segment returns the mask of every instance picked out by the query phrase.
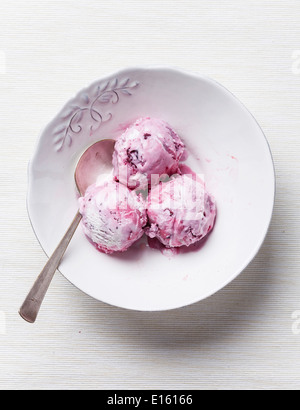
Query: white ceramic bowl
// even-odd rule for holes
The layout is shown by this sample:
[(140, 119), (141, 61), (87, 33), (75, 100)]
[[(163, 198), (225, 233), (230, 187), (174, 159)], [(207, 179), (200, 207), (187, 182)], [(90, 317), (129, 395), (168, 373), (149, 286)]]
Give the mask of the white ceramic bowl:
[(145, 311), (163, 310), (181, 307), (201, 300), (218, 291), (235, 278), (252, 260), (262, 244), (268, 229), (273, 209), (275, 186), (274, 168), (268, 143), (261, 129), (251, 114), (229, 91), (211, 79), (168, 68), (129, 68), (99, 80), (77, 94), (75, 98), (68, 102), (41, 134), (33, 157), (29, 165), (29, 185), (27, 201), (29, 216), (36, 235), (47, 256), (52, 253), (77, 211), (77, 197), (73, 176), (77, 160), (86, 148), (98, 139), (118, 137), (124, 125), (142, 116), (158, 117), (170, 123), (183, 139), (190, 154), (186, 162), (193, 170), (204, 175), (207, 187), (216, 199), (218, 214), (215, 227), (202, 249), (168, 257), (154, 249), (149, 248), (143, 240), (123, 254), (106, 255), (99, 252), (90, 244), (79, 226), (64, 257), (59, 270), (67, 279), (84, 292), (101, 301), (124, 308)]

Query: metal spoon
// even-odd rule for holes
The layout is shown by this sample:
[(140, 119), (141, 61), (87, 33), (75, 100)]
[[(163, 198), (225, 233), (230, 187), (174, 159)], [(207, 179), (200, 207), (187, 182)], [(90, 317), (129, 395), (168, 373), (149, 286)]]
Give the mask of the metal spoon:
[[(28, 322), (34, 323), (45, 295), (47, 291), (55, 272), (58, 267), (65, 252), (82, 217), (78, 210), (68, 229), (41, 272), (27, 296), (19, 311), (21, 317)], [(84, 195), (88, 186), (96, 182), (97, 178), (100, 174), (107, 174), (111, 172), (112, 166), (112, 157), (115, 141), (110, 139), (98, 141), (88, 148), (81, 156), (77, 164), (74, 176), (75, 178), (75, 183), (80, 195)]]

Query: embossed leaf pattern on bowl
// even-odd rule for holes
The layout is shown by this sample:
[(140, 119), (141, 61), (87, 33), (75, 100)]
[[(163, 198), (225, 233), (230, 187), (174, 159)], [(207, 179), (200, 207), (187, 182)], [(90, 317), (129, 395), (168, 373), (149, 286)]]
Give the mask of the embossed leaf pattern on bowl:
[(115, 78), (110, 80), (104, 81), (94, 87), (90, 96), (88, 93), (84, 93), (79, 97), (83, 105), (73, 104), (72, 103), (62, 112), (61, 119), (65, 122), (57, 126), (53, 131), (53, 139), (55, 150), (58, 152), (62, 151), (66, 146), (71, 147), (74, 137), (83, 131), (84, 116), (89, 116), (89, 119), (92, 120), (93, 124), (89, 126), (89, 132), (90, 134), (99, 128), (103, 122), (109, 121), (113, 115), (110, 109), (104, 109), (108, 105), (117, 104), (121, 95), (128, 97), (133, 94), (134, 89), (138, 87), (139, 83), (136, 81), (131, 82), (130, 78)]

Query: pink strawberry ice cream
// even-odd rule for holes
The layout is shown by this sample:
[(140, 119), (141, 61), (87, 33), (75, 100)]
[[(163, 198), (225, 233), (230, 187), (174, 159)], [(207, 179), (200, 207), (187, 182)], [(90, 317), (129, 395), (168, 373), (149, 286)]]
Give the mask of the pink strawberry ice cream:
[[(139, 187), (144, 188), (158, 180), (159, 176), (166, 174), (170, 176), (177, 172), (179, 163), (184, 151), (184, 144), (174, 130), (164, 121), (158, 119), (146, 117), (139, 119), (129, 127), (125, 131), (117, 140), (115, 146), (115, 150), (113, 156), (114, 176), (116, 180), (132, 189)], [(153, 180), (151, 183), (151, 175)]]
[(182, 175), (170, 179), (168, 182), (160, 183), (150, 191), (148, 199), (148, 206), (147, 211), (149, 227), (145, 231), (150, 238), (156, 238), (168, 248), (184, 246), (188, 246), (198, 241), (206, 236), (212, 229), (214, 225), (216, 214), (216, 206), (213, 197), (208, 194), (202, 181), (189, 175)]
[[(89, 187), (83, 197), (79, 198), (79, 210), (82, 215), (82, 222), (84, 233), (95, 246), (100, 251), (108, 254), (125, 251), (145, 233), (148, 237), (154, 240), (149, 243), (154, 242), (165, 248), (179, 248), (183, 246), (189, 246), (201, 240), (213, 229), (217, 212), (214, 198), (208, 193), (202, 180), (190, 169), (190, 175), (185, 172), (187, 168), (182, 163), (185, 146), (175, 131), (164, 121), (147, 117), (137, 120), (123, 132), (116, 141), (112, 160), (113, 170), (113, 176), (105, 182), (99, 182)], [(143, 192), (144, 197), (136, 194), (135, 187)]]
[(90, 186), (83, 197), (79, 198), (79, 210), (82, 215), (82, 223), (84, 232), (99, 251), (109, 254), (119, 251), (125, 251), (144, 234), (143, 228), (147, 222), (146, 210), (142, 198), (133, 191), (129, 190), (126, 186), (111, 180), (105, 182), (100, 185), (95, 184)]

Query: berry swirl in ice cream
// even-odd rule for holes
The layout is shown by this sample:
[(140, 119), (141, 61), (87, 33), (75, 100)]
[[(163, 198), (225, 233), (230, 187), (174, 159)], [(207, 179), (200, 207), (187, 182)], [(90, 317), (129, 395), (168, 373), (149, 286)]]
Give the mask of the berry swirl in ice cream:
[(140, 187), (145, 188), (147, 185), (154, 184), (159, 177), (164, 174), (171, 176), (178, 171), (179, 162), (184, 152), (184, 145), (175, 131), (171, 128), (169, 124), (161, 120), (147, 117), (139, 119), (122, 133), (122, 135), (117, 139), (113, 156), (114, 176), (116, 180), (132, 189)]
[(84, 232), (99, 251), (109, 254), (118, 251), (125, 251), (144, 234), (143, 228), (146, 224), (147, 220), (146, 212), (144, 203), (141, 197), (123, 185), (111, 180), (98, 185), (91, 185), (87, 190), (84, 196), (79, 199), (79, 210), (82, 215), (82, 223)]
[(147, 210), (147, 214), (150, 227), (146, 228), (146, 234), (151, 238), (156, 238), (168, 248), (174, 247), (187, 246), (191, 245), (205, 237), (213, 228), (216, 215), (216, 206), (213, 197), (208, 194), (202, 181), (191, 175), (182, 175), (171, 179), (167, 182), (161, 183), (154, 187), (149, 194)]

